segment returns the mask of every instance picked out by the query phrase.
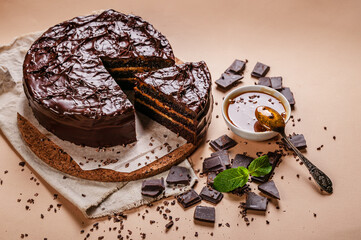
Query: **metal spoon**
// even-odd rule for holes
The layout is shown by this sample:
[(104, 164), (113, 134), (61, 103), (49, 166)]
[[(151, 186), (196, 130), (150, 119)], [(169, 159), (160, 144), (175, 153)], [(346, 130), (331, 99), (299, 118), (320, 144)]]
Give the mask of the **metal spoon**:
[(257, 119), (261, 125), (268, 129), (279, 133), (301, 160), (308, 169), (310, 173), (316, 182), (321, 188), (323, 190), (331, 194), (333, 191), (332, 182), (329, 177), (308, 160), (294, 145), (290, 142), (285, 134), (285, 122), (282, 116), (275, 110), (269, 107), (264, 106), (256, 107), (255, 114)]

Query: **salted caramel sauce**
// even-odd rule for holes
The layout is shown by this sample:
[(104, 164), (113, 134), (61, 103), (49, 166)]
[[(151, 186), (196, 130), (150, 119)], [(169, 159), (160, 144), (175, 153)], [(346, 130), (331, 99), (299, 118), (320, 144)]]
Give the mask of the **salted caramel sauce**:
[(266, 93), (254, 91), (242, 93), (230, 99), (226, 108), (226, 115), (232, 124), (241, 129), (246, 131), (253, 132), (261, 132), (268, 131), (257, 120), (255, 113), (256, 108), (260, 106), (267, 106), (272, 108), (275, 110), (286, 120), (286, 110), (284, 106), (280, 100)]

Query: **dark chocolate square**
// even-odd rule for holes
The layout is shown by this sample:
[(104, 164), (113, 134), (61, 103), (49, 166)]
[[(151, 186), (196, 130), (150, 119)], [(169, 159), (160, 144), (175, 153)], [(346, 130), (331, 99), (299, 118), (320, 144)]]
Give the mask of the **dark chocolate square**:
[(187, 168), (178, 166), (172, 166), (167, 177), (166, 182), (169, 184), (182, 184), (189, 185), (190, 183), (191, 178), (189, 170)]
[(216, 151), (223, 150), (227, 150), (237, 145), (237, 142), (229, 137), (225, 134), (214, 140), (209, 143)]
[(291, 88), (286, 87), (281, 90), (280, 91), (281, 95), (282, 93), (288, 101), (292, 107), (295, 105), (295, 101), (294, 96), (290, 89)]
[(270, 79), (271, 83), (271, 87), (276, 90), (282, 90), (283, 86), (282, 85), (282, 77), (278, 76), (280, 77), (271, 77)]
[(242, 167), (240, 166), (247, 168), (249, 165), (254, 159), (254, 158), (248, 156), (243, 154), (236, 154), (236, 155), (233, 161), (232, 168), (233, 168)]
[(201, 190), (200, 195), (202, 199), (210, 202), (215, 204), (219, 203), (222, 199), (223, 198), (223, 194), (220, 192), (214, 189), (210, 188), (206, 186)]
[(254, 77), (258, 78), (263, 77), (267, 74), (270, 69), (270, 67), (262, 63), (258, 62), (257, 62), (251, 74)]
[(242, 75), (239, 75), (231, 73), (223, 73), (219, 79), (215, 81), (216, 85), (224, 89), (228, 89), (237, 84), (243, 77)]
[(250, 192), (247, 194), (247, 198), (245, 208), (247, 209), (259, 211), (266, 211), (267, 209), (268, 199), (265, 197), (260, 196), (252, 192)]
[(222, 159), (219, 157), (221, 156), (212, 156), (208, 158), (206, 158), (204, 159), (203, 164), (203, 173), (214, 172), (218, 172), (222, 171), (226, 169), (225, 164), (224, 166)]
[(212, 155), (210, 156), (219, 156), (221, 159), (223, 163), (226, 167), (229, 167), (231, 164), (229, 157), (229, 154), (227, 150), (220, 150), (222, 151), (218, 151), (210, 154)]
[(197, 206), (194, 213), (194, 219), (197, 220), (201, 221), (214, 223), (215, 221), (215, 208), (213, 207), (201, 206)]
[(185, 208), (187, 208), (201, 201), (201, 197), (192, 189), (185, 193), (178, 196), (177, 197), (178, 202)]
[(261, 77), (260, 79), (259, 77), (258, 84), (259, 85), (270, 87), (273, 85), (271, 85), (271, 81), (269, 77)]
[(162, 178), (160, 179), (148, 179), (143, 181), (141, 191), (142, 189), (141, 193), (142, 195), (151, 197), (155, 197), (161, 194), (165, 189), (164, 183), (164, 179)]
[(279, 162), (282, 155), (275, 152), (268, 152), (267, 154), (269, 158), (269, 161), (272, 167), (270, 173), (264, 176), (258, 177), (252, 177), (252, 180), (257, 182), (261, 182), (263, 183), (268, 181), (271, 177), (275, 169)]
[[(302, 150), (306, 148), (307, 146), (306, 141), (303, 134), (295, 134), (287, 138), (293, 143), (293, 144), (297, 149)], [(286, 143), (289, 149), (291, 149), (291, 147)]]
[(261, 183), (258, 187), (259, 190), (264, 193), (274, 198), (279, 199), (280, 199), (279, 191), (278, 190), (273, 180), (270, 181), (262, 184)]
[(245, 68), (246, 64), (246, 62), (241, 60), (235, 59), (233, 63), (231, 65), (225, 72), (226, 73), (231, 73), (241, 75)]

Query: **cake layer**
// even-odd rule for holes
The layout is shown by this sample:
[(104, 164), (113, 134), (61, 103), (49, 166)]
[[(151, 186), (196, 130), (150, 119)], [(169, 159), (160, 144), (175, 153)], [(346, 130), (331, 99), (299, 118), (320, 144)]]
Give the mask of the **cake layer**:
[[(97, 146), (108, 146), (128, 143), (135, 140), (134, 108), (114, 79), (108, 72), (108, 68), (120, 68), (124, 71), (135, 73), (150, 68), (168, 67), (174, 64), (174, 57), (171, 46), (165, 37), (150, 24), (139, 17), (120, 13), (113, 10), (107, 10), (100, 14), (74, 18), (59, 24), (49, 29), (38, 39), (33, 44), (26, 55), (23, 66), (24, 88), (27, 97), (36, 117), (42, 125), (59, 137), (75, 143), (93, 146), (96, 141)], [(129, 80), (122, 83), (132, 85), (133, 81)], [(103, 140), (95, 141), (96, 136)], [(75, 135), (71, 136), (70, 131)]]

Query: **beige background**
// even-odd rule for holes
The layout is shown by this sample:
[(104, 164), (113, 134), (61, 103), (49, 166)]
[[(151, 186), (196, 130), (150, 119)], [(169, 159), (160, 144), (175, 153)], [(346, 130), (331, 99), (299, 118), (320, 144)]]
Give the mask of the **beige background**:
[[(242, 85), (254, 84), (254, 79), (249, 77), (255, 62), (260, 61), (271, 66), (270, 76), (283, 75), (284, 86), (289, 86), (296, 96), (295, 118), (301, 121), (287, 127), (288, 132), (303, 133), (307, 139), (308, 149), (306, 156), (327, 173), (334, 181), (334, 193), (330, 196), (320, 194), (315, 184), (308, 180), (308, 171), (291, 157), (285, 157), (275, 174), (274, 179), (280, 191), (281, 201), (269, 203), (267, 215), (248, 214), (255, 219), (248, 228), (240, 217), (238, 205), (246, 199), (228, 195), (216, 208), (216, 226), (194, 224), (192, 216), (194, 207), (185, 211), (177, 204), (169, 207), (172, 216), (181, 218), (166, 234), (164, 225), (168, 222), (156, 211), (156, 206), (163, 206), (161, 201), (151, 208), (143, 207), (130, 212), (122, 233), (124, 237), (132, 230), (131, 239), (140, 239), (140, 233), (145, 231), (148, 240), (164, 237), (171, 239), (181, 239), (183, 235), (192, 240), (196, 231), (199, 239), (259, 239), (263, 237), (269, 239), (361, 239), (361, 190), (359, 186), (361, 166), (361, 115), (360, 111), (361, 31), (361, 1), (209, 1), (127, 1), (89, 0), (85, 1), (63, 0), (52, 1), (38, 0), (0, 0), (0, 44), (8, 44), (15, 37), (26, 33), (45, 29), (57, 23), (75, 16), (87, 14), (94, 10), (112, 8), (125, 13), (132, 13), (142, 16), (168, 37), (178, 58), (188, 61), (206, 60), (215, 81), (236, 57), (249, 60)], [(18, 164), (21, 160), (1, 134), (0, 136), (0, 179), (4, 182), (0, 186), (0, 239), (20, 239), (21, 234), (28, 234), (28, 239), (83, 239), (89, 231), (91, 240), (103, 235), (108, 239), (116, 239), (119, 224), (106, 219), (86, 220), (78, 210), (61, 197), (53, 199), (54, 191), (26, 166), (24, 172)], [(275, 144), (248, 142), (229, 133), (220, 115), (220, 105), (215, 106), (213, 120), (207, 138), (213, 139), (226, 132), (240, 142), (231, 154), (246, 152), (254, 156), (256, 152), (277, 149)], [(208, 157), (211, 151), (205, 143), (191, 156), (196, 168), (201, 166), (200, 157)], [(223, 93), (214, 88), (215, 101), (221, 104)], [(63, 204), (57, 212), (46, 210), (52, 205)], [(206, 179), (202, 178), (195, 190), (200, 191)], [(90, 231), (94, 222), (99, 222), (99, 230)], [(30, 198), (35, 200), (34, 204), (25, 203)], [(109, 231), (109, 227), (117, 227), (116, 231)], [(152, 225), (148, 224), (151, 219), (157, 222)], [(321, 152), (315, 149), (323, 144)], [(30, 205), (30, 210), (25, 210), (26, 205)], [(44, 214), (45, 218), (41, 219), (39, 214)], [(81, 228), (85, 230), (85, 234), (80, 233)], [(336, 142), (331, 138), (336, 135)], [(276, 204), (281, 207), (277, 211)], [(145, 213), (145, 221), (141, 216)], [(224, 224), (229, 223), (230, 229)]]

